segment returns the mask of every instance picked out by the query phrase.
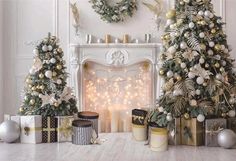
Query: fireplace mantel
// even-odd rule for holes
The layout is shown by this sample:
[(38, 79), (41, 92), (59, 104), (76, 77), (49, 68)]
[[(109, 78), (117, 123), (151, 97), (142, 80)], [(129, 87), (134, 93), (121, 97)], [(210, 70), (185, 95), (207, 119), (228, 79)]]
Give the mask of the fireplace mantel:
[[(158, 72), (160, 64), (158, 59), (158, 55), (160, 50), (161, 44), (156, 43), (134, 44), (136, 43), (125, 44), (119, 43), (121, 44), (70, 44), (70, 49), (71, 53), (69, 57), (70, 67), (71, 65), (70, 72), (71, 81), (70, 79), (70, 85), (74, 88), (76, 96), (79, 99), (78, 104), (79, 110), (83, 110), (83, 99), (82, 95), (83, 91), (82, 80), (83, 65), (89, 61), (95, 62), (106, 66), (117, 67), (123, 67), (135, 64), (144, 61), (148, 61), (152, 65), (153, 85), (153, 91), (152, 95), (154, 101), (160, 95), (160, 91), (161, 81), (158, 76)], [(152, 106), (156, 103), (153, 101)]]

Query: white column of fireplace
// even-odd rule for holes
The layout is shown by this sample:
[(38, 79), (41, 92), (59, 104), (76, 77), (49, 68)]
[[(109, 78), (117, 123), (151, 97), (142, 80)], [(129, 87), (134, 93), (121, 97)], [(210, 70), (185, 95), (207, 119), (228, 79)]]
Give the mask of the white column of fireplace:
[[(102, 128), (101, 132), (112, 132), (129, 131), (131, 130), (127, 127), (130, 121), (132, 108), (154, 108), (156, 99), (159, 97), (161, 89), (161, 81), (158, 76), (159, 65), (158, 56), (160, 49), (160, 44), (153, 44), (149, 43), (145, 44), (87, 44), (83, 45), (75, 44), (70, 45), (71, 49), (70, 62), (71, 67), (70, 74), (70, 84), (74, 89), (78, 102), (78, 107), (80, 111), (89, 110), (99, 111), (99, 108), (108, 109), (99, 113), (101, 115), (100, 126)], [(125, 109), (125, 113), (129, 115), (128, 120), (124, 120), (125, 115), (121, 114), (123, 109)], [(102, 90), (96, 86), (96, 82), (99, 83), (103, 82)], [(138, 84), (134, 83), (139, 81), (144, 84), (142, 88), (138, 88)], [(138, 99), (142, 103), (133, 104), (137, 101), (134, 98)], [(144, 96), (140, 96), (143, 94), (142, 90), (147, 92)], [(110, 121), (108, 121), (103, 117), (108, 117)], [(122, 126), (123, 130), (118, 130)], [(145, 68), (148, 68), (145, 74)], [(128, 108), (124, 107), (126, 103)], [(117, 95), (113, 96), (116, 91)], [(123, 125), (119, 125), (122, 124), (118, 122), (121, 121)], [(128, 89), (129, 87), (134, 89)], [(141, 99), (143, 99), (143, 105)], [(117, 112), (119, 112), (119, 117), (117, 113)], [(93, 92), (92, 94), (88, 92)], [(110, 115), (106, 116), (103, 115)]]

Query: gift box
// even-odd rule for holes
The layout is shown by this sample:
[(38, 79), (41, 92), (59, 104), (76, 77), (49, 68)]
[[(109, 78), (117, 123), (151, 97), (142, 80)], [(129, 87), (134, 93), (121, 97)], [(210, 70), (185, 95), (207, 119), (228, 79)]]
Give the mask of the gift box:
[(71, 142), (72, 140), (72, 122), (74, 119), (74, 117), (72, 116), (58, 116), (57, 118), (56, 116), (58, 126), (57, 129), (57, 141), (60, 142)]
[(216, 119), (207, 119), (205, 122), (205, 146), (209, 146), (214, 147), (219, 146), (218, 144), (217, 137), (220, 131), (226, 128), (227, 124), (226, 123), (226, 119), (220, 118)]
[(48, 143), (57, 142), (57, 119), (54, 117), (43, 117), (42, 120), (42, 142), (44, 143)]
[(173, 121), (173, 127), (170, 128), (168, 132), (168, 141), (169, 145), (180, 145), (181, 143), (181, 131), (180, 133), (181, 129), (181, 119), (179, 118), (175, 118)]
[(146, 119), (147, 113), (147, 111), (139, 109), (133, 109), (132, 112), (132, 134), (135, 140), (139, 141), (143, 141), (147, 140), (147, 133), (148, 135), (147, 130), (148, 132)]
[(196, 118), (189, 119), (181, 118), (181, 144), (184, 145), (189, 145), (198, 146), (203, 145), (204, 141), (203, 138), (204, 134), (203, 123), (198, 122)]
[(21, 143), (41, 143), (42, 141), (42, 117), (39, 115), (33, 115), (31, 116), (22, 116), (20, 117), (21, 125), (21, 135), (20, 137)]
[(229, 129), (233, 130), (236, 134), (236, 118), (229, 118), (227, 119), (228, 129)]

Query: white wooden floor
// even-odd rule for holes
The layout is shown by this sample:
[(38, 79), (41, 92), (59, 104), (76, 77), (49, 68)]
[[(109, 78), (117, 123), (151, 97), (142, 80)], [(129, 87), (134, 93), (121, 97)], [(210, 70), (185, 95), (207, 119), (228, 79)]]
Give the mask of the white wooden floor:
[(144, 142), (137, 142), (132, 139), (131, 133), (111, 133), (109, 134), (100, 134), (100, 138), (104, 138), (108, 140), (101, 145), (92, 145), (80, 146), (74, 145), (70, 143), (62, 143), (40, 144), (35, 145), (33, 144), (10, 144), (0, 143), (0, 161), (236, 161), (236, 149), (227, 150), (219, 148), (198, 147), (184, 146), (170, 146), (168, 151), (164, 152), (152, 152), (149, 147), (144, 145)]

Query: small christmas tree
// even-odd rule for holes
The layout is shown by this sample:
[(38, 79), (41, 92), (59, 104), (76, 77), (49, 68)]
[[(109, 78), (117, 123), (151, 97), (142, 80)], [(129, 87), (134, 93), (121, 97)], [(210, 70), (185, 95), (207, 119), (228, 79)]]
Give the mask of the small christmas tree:
[(220, 117), (224, 117), (228, 116), (233, 117), (235, 116), (236, 99), (236, 79), (235, 74), (233, 71), (233, 64), (234, 60), (230, 58), (229, 51), (229, 47), (227, 43), (226, 36), (223, 30), (223, 24), (222, 19), (214, 14), (213, 7), (211, 0), (176, 0), (175, 4), (175, 8), (166, 13), (167, 23), (165, 33), (162, 37), (163, 43), (163, 50), (160, 57), (163, 61), (163, 65), (158, 73), (163, 77), (165, 82), (162, 88), (163, 94), (158, 101), (157, 108), (150, 114), (150, 122), (154, 122), (160, 126), (165, 126), (174, 118), (179, 117), (192, 118), (197, 117), (197, 120), (201, 122), (205, 120), (205, 116), (212, 115)]
[(58, 46), (58, 40), (56, 37), (49, 34), (47, 38), (43, 39), (37, 47), (32, 51), (36, 55), (34, 58), (34, 63), (32, 67), (29, 72), (29, 74), (26, 78), (25, 94), (23, 104), (19, 111), (20, 115), (32, 115), (55, 116), (60, 116), (71, 115), (77, 112), (76, 102), (75, 98), (72, 93), (72, 89), (66, 86), (67, 73), (66, 72), (65, 62), (63, 59), (63, 53), (62, 49)]

